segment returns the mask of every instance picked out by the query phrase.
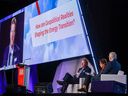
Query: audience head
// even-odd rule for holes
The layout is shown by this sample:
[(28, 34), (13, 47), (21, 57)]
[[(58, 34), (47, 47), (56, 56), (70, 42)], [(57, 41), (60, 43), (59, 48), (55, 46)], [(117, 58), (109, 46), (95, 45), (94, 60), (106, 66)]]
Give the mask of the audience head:
[(82, 58), (81, 63), (81, 67), (86, 67), (87, 66), (89, 61), (88, 60), (87, 58)]
[(117, 55), (116, 52), (110, 52), (109, 55), (109, 61), (112, 61), (117, 59)]

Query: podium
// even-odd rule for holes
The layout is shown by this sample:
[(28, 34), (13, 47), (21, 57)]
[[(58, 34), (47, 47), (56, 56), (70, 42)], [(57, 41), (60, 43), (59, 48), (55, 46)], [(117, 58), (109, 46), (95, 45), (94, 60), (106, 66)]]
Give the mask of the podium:
[(7, 67), (5, 66), (0, 68), (0, 94), (4, 93), (5, 92), (9, 93), (13, 93), (20, 92), (18, 93), (22, 92), (24, 93), (26, 89), (30, 88), (29, 87), (30, 67), (31, 66), (24, 65), (22, 62), (21, 64), (17, 64), (12, 66)]
[(19, 63), (16, 67), (18, 71), (18, 77), (17, 75), (18, 79), (18, 85), (22, 86), (26, 85), (24, 84), (25, 74), (25, 66), (20, 64)]
[(17, 64), (16, 67), (18, 71), (18, 76), (17, 74), (18, 81), (18, 85), (21, 86), (26, 86), (27, 89), (28, 85), (29, 77), (30, 71), (30, 67), (21, 63), (22, 64)]

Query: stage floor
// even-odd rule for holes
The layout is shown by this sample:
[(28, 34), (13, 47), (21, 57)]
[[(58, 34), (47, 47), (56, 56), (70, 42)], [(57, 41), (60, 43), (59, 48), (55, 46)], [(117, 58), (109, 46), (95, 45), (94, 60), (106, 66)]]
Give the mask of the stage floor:
[(0, 95), (1, 96), (128, 96), (128, 94), (123, 94), (109, 93), (62, 93), (64, 94), (60, 93), (46, 94), (45, 93), (43, 94), (39, 94), (29, 93), (25, 94), (19, 93), (14, 94), (12, 93), (6, 93), (2, 95)]

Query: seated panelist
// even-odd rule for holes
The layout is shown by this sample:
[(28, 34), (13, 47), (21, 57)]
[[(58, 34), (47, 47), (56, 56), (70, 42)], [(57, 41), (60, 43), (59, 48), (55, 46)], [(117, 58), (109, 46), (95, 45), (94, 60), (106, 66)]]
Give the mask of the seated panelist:
[(61, 91), (63, 94), (66, 90), (68, 86), (68, 84), (78, 84), (79, 82), (79, 78), (86, 78), (89, 74), (90, 76), (91, 70), (88, 66), (89, 60), (87, 58), (83, 58), (81, 61), (81, 68), (79, 68), (77, 73), (73, 76), (71, 74), (67, 73), (65, 75), (63, 79), (63, 81), (56, 80), (58, 81), (56, 82), (60, 85), (62, 85)]

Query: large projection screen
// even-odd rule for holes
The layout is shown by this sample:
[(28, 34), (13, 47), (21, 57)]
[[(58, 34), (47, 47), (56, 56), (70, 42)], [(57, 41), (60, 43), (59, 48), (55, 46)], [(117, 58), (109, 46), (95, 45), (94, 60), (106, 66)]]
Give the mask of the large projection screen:
[[(25, 8), (25, 17), (24, 36), (24, 42), (23, 61), (24, 63), (29, 65), (34, 64), (43, 63), (58, 60), (74, 57), (90, 54), (90, 52), (87, 39), (85, 33), (86, 30), (83, 27), (82, 21), (77, 2), (77, 0), (52, 0), (55, 2), (50, 1), (46, 3), (45, 0), (41, 0), (43, 1), (39, 1), (38, 4), (40, 9), (37, 10), (36, 5), (35, 3)], [(41, 14), (37, 13), (40, 11)]]
[[(86, 27), (83, 22), (87, 23), (85, 22), (87, 21), (83, 21), (79, 6), (78, 0), (39, 0), (27, 6), (8, 16), (0, 20), (0, 57), (1, 55), (0, 62), (0, 67), (4, 67), (6, 69), (14, 68), (15, 66), (14, 65), (20, 63), (26, 64), (27, 65), (42, 64), (48, 62), (49, 62), (77, 57), (81, 56), (90, 55), (92, 54), (90, 50), (90, 46), (89, 45)], [(17, 20), (15, 40), (15, 43), (18, 44), (20, 50), (18, 58), (14, 58), (14, 61), (20, 60), (16, 62), (11, 66), (7, 64), (4, 64), (4, 53), (6, 49), (6, 46), (9, 45), (10, 35), (9, 37), (11, 31), (10, 26), (12, 18), (16, 18)], [(9, 54), (8, 53), (6, 57), (7, 61), (8, 59)]]

